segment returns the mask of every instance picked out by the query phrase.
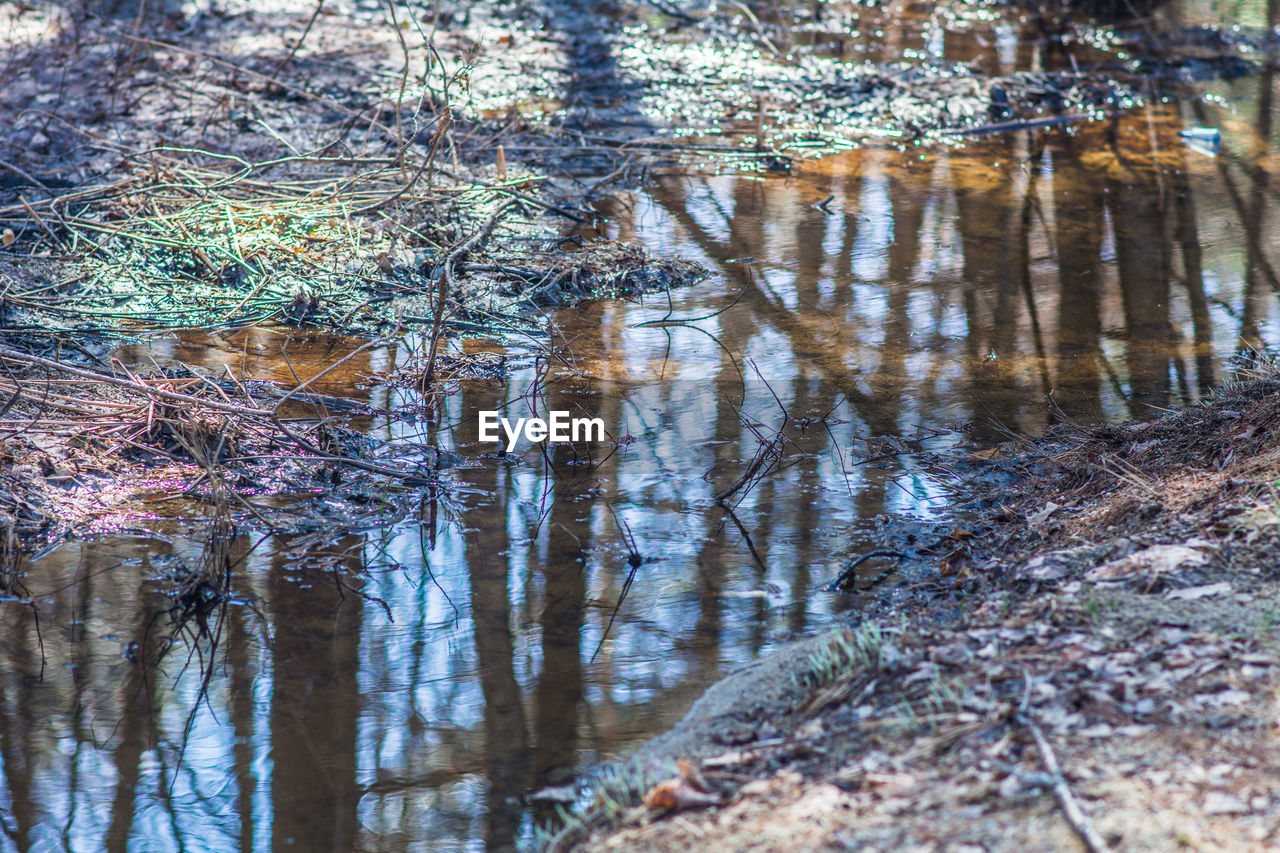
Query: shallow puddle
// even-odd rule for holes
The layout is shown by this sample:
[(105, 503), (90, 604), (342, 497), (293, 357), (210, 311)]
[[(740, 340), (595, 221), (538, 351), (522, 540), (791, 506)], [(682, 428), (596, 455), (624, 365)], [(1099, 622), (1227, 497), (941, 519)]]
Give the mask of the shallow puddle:
[[(37, 607), (3, 601), (0, 749), (4, 776), (2, 849), (509, 850), (556, 808), (525, 793), (565, 784), (590, 763), (618, 755), (674, 722), (712, 679), (790, 637), (819, 629), (858, 600), (820, 590), (849, 558), (876, 547), (888, 517), (946, 519), (945, 454), (1072, 418), (1093, 423), (1150, 415), (1200, 399), (1242, 350), (1275, 346), (1274, 195), (1266, 181), (1272, 126), (1254, 96), (1270, 79), (1220, 84), (1220, 110), (1166, 102), (1101, 121), (982, 137), (963, 149), (853, 150), (798, 164), (790, 175), (672, 173), (602, 206), (601, 234), (702, 262), (714, 273), (697, 287), (632, 303), (602, 302), (553, 312), (545, 340), (467, 339), (456, 348), (501, 357), (505, 378), (454, 380), (438, 417), (425, 418), (415, 392), (387, 381), (422, 350), (411, 338), (361, 354), (309, 385), (329, 414), (393, 446), (435, 445), (454, 452), (435, 486), (410, 493), (411, 516), (369, 526), (288, 537), (211, 527), (199, 503), (160, 501), (112, 523), (118, 532), (64, 545), (30, 566), (24, 581)], [(291, 388), (353, 352), (361, 342), (273, 329), (161, 336), (116, 354), (135, 366), (178, 363)], [(556, 410), (604, 422), (604, 441), (501, 449), (477, 438), (480, 411), (518, 418)], [(209, 561), (233, 574), (237, 600), (225, 608), (202, 608), (198, 590), (172, 594), (187, 569)], [(1178, 133), (1198, 124), (1225, 127), (1226, 144), (1215, 157), (1192, 149)], [(1009, 50), (1007, 33), (993, 27), (982, 49)]]

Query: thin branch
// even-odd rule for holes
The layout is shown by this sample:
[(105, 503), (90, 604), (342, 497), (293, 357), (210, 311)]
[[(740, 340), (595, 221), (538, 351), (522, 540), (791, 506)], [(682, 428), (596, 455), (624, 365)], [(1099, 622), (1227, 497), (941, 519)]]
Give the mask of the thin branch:
[(1013, 715), (1013, 720), (1028, 730), (1034, 739), (1046, 772), (1053, 778), (1053, 791), (1066, 820), (1091, 853), (1110, 853), (1111, 848), (1080, 807), (1067, 782), (1052, 747), (1044, 733), (1029, 714), (1020, 712)]
[(458, 262), (469, 252), (486, 242), (501, 218), (516, 202), (512, 200), (506, 200), (482, 223), (479, 229), (449, 252), (443, 264), (443, 272), (439, 284), (439, 291), (433, 318), (426, 372), (423, 382), (424, 390), (429, 390), (433, 384), (436, 359), (438, 354), (439, 342), (447, 300), (456, 283), (455, 268)]

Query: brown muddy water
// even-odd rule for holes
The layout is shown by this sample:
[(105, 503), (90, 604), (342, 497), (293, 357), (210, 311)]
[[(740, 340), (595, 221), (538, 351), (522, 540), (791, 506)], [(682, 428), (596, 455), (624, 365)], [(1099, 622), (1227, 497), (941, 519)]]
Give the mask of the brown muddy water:
[[(506, 850), (532, 839), (535, 820), (550, 819), (556, 801), (528, 799), (528, 791), (558, 787), (670, 725), (716, 676), (857, 607), (858, 597), (820, 591), (846, 560), (880, 543), (887, 517), (947, 522), (946, 455), (1001, 439), (1003, 429), (1034, 434), (1062, 416), (1093, 422), (1143, 416), (1193, 402), (1230, 374), (1237, 353), (1280, 344), (1268, 248), (1276, 244), (1274, 196), (1266, 175), (1273, 149), (1268, 76), (1216, 86), (1208, 107), (1162, 102), (1106, 120), (984, 137), (960, 149), (856, 149), (801, 163), (790, 175), (671, 173), (602, 206), (602, 234), (703, 262), (714, 274), (697, 287), (632, 303), (604, 302), (554, 311), (546, 340), (468, 339), (457, 347), (504, 357), (507, 376), (452, 385), (439, 420), (415, 419), (416, 395), (386, 380), (422, 343), (409, 339), (361, 355), (309, 390), (361, 403), (350, 424), (387, 444), (453, 450), (438, 487), (414, 492), (408, 519), (320, 536), (266, 536), (247, 522), (229, 537), (215, 537), (198, 503), (163, 498), (99, 520), (99, 536), (62, 545), (30, 566), (25, 582), (38, 607), (0, 601), (0, 850)], [(359, 342), (261, 328), (242, 333), (164, 335), (120, 351), (135, 364), (177, 361), (291, 386), (353, 350)], [(604, 420), (609, 439), (594, 445), (521, 446), (510, 456), (476, 440), (477, 412), (500, 407), (516, 416), (556, 409)], [(235, 602), (175, 625), (171, 576), (206, 557), (214, 539), (235, 567)], [(778, 464), (731, 498), (732, 516), (714, 503), (782, 426)], [(1177, 134), (1205, 123), (1224, 129), (1225, 145), (1215, 157), (1192, 149)]]

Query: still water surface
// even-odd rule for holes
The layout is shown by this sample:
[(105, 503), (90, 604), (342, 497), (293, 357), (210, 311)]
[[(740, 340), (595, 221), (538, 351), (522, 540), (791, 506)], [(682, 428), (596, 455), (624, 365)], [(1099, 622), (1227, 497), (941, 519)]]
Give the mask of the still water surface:
[[(37, 608), (0, 601), (0, 850), (509, 850), (550, 813), (525, 792), (566, 782), (584, 765), (618, 755), (672, 723), (716, 675), (840, 616), (857, 600), (819, 591), (849, 557), (874, 546), (883, 515), (944, 518), (948, 493), (934, 454), (1000, 439), (1003, 428), (1032, 434), (1065, 416), (1088, 422), (1144, 416), (1193, 402), (1228, 375), (1237, 353), (1277, 344), (1273, 225), (1271, 76), (1214, 85), (1217, 106), (1162, 102), (1103, 121), (984, 137), (959, 150), (859, 149), (804, 162), (789, 175), (672, 172), (603, 205), (603, 234), (702, 262), (713, 274), (694, 288), (633, 303), (603, 302), (554, 312), (544, 341), (467, 339), (458, 347), (506, 357), (507, 378), (457, 382), (435, 422), (379, 413), (412, 410), (414, 394), (385, 381), (419, 346), (411, 339), (359, 355), (310, 390), (363, 402), (374, 412), (350, 423), (385, 443), (436, 445), (457, 453), (437, 489), (414, 493), (410, 518), (334, 536), (265, 536), (251, 525), (212, 529), (195, 501), (160, 500), (101, 523), (110, 533), (62, 546), (29, 567), (25, 581)], [(360, 342), (261, 329), (161, 337), (120, 352), (135, 363), (178, 361), (292, 386), (354, 350)], [(516, 417), (556, 409), (605, 420), (611, 440), (592, 448), (520, 448), (509, 458), (475, 442), (476, 412), (500, 406)], [(179, 624), (172, 620), (174, 572), (213, 559), (233, 568), (235, 603)], [(1177, 132), (1204, 123), (1225, 128), (1226, 146), (1216, 158), (1189, 149)], [(713, 498), (735, 484), (781, 427), (778, 455), (722, 509)], [(997, 52), (1009, 36), (993, 24), (956, 50)]]

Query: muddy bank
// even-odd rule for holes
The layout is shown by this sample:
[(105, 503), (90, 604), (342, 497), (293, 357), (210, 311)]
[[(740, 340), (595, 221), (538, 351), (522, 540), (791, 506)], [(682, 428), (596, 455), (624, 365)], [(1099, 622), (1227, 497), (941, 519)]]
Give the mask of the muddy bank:
[[(1280, 517), (1275, 484), (1280, 473), (1280, 383), (1268, 368), (1265, 377), (1230, 385), (1208, 402), (1152, 421), (1100, 429), (1061, 426), (1039, 441), (1012, 443), (968, 466), (969, 511), (940, 546), (926, 551), (898, 542), (907, 560), (929, 567), (891, 607), (867, 598), (847, 628), (785, 649), (713, 687), (676, 728), (602, 774), (580, 802), (589, 804), (548, 849), (678, 850), (683, 849), (888, 849), (964, 843), (988, 850), (1077, 849), (1086, 833), (1120, 849), (1264, 850), (1276, 846), (1280, 812), (1274, 755), (1274, 689), (1280, 665)], [(1068, 815), (1062, 791), (1085, 817)]]
[[(22, 568), (67, 539), (109, 535), (129, 526), (130, 510), (149, 502), (153, 511), (167, 504), (177, 513), (241, 518), (283, 532), (301, 533), (340, 526), (354, 528), (392, 522), (406, 511), (407, 485), (429, 483), (437, 472), (454, 464), (450, 456), (433, 448), (390, 448), (354, 429), (380, 413), (362, 401), (315, 392), (326, 373), (333, 380), (334, 364), (304, 372), (303, 383), (285, 386), (180, 366), (136, 371), (117, 358), (83, 367), (68, 359), (45, 358), (36, 344), (27, 351), (0, 346), (5, 375), (0, 387), (7, 395), (0, 439), (0, 541), (4, 544), (3, 564), (11, 580), (20, 577)], [(340, 364), (370, 346), (356, 340), (332, 355)]]

